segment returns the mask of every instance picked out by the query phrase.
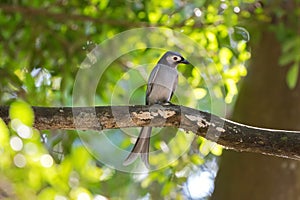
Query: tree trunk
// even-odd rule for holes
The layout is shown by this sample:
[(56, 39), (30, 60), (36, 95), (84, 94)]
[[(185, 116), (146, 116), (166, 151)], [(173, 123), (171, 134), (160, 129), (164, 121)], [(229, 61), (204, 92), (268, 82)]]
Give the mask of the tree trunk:
[[(275, 37), (274, 33), (265, 31), (262, 35), (260, 43), (252, 46), (252, 60), (248, 75), (242, 85), (232, 118), (235, 121), (251, 125), (260, 127), (293, 130), (300, 130), (300, 84), (299, 79), (295, 89), (291, 90), (286, 86), (286, 75), (288, 67), (282, 67), (278, 65), (278, 59), (281, 53), (280, 45)], [(252, 153), (240, 153), (225, 150), (221, 159), (220, 168), (215, 182), (216, 186), (212, 199), (217, 200), (295, 200), (300, 199), (300, 162), (292, 160), (263, 155)]]

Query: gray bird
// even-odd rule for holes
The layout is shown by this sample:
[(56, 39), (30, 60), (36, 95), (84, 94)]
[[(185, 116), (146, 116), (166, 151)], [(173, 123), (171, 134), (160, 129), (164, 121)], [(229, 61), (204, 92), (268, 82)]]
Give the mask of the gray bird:
[[(170, 100), (177, 86), (178, 80), (178, 76), (177, 65), (181, 63), (185, 64), (189, 64), (189, 62), (183, 58), (180, 54), (176, 52), (168, 51), (163, 55), (154, 68), (151, 73), (148, 81), (146, 95), (146, 105), (149, 105), (165, 103), (169, 103)], [(133, 148), (128, 156), (122, 164), (126, 166), (130, 164), (136, 160), (139, 154), (140, 154), (142, 160), (148, 169), (149, 167), (149, 148), (150, 138), (152, 127), (143, 127), (140, 132), (139, 136)]]

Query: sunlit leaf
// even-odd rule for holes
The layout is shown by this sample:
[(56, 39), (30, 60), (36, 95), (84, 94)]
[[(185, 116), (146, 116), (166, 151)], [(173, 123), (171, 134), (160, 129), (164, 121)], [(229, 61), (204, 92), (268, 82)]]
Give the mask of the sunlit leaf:
[(199, 148), (199, 152), (200, 151), (202, 155), (207, 156), (210, 152), (210, 142), (208, 140), (204, 140), (201, 144)]
[(50, 187), (46, 188), (41, 191), (40, 192), (38, 196), (38, 199), (43, 200), (51, 199), (55, 199), (55, 198), (57, 194), (57, 192), (52, 188), (48, 188)]
[(34, 113), (30, 105), (23, 101), (16, 101), (11, 104), (9, 112), (10, 119), (13, 121), (14, 120), (18, 120), (22, 123), (30, 127), (33, 125), (34, 119)]
[[(194, 164), (199, 165), (200, 165), (204, 163), (206, 161), (200, 157), (200, 156), (196, 154), (191, 156), (190, 157), (191, 160)], [(206, 156), (207, 154), (206, 153), (208, 152), (205, 152)], [(204, 149), (202, 148), (201, 148), (202, 150)]]
[(201, 88), (196, 88), (195, 90), (194, 88), (194, 93), (196, 98), (198, 99), (202, 99), (207, 93), (207, 91), (205, 89)]
[(223, 151), (223, 147), (217, 144), (215, 144), (211, 149), (211, 153), (217, 156), (221, 156)]
[(0, 137), (0, 146), (4, 147), (5, 145), (6, 147), (9, 142), (9, 130), (4, 121), (0, 118), (0, 134), (1, 132)]
[(233, 55), (233, 53), (227, 48), (222, 48), (219, 53), (221, 63), (224, 65), (225, 65), (229, 64), (231, 59)]
[(74, 188), (71, 190), (70, 195), (71, 199), (79, 199), (92, 200), (92, 196), (90, 192), (86, 189), (81, 187), (77, 187), (75, 188)]
[(175, 186), (176, 185), (172, 182), (166, 182), (163, 187), (162, 190), (162, 195), (165, 196), (169, 194)]

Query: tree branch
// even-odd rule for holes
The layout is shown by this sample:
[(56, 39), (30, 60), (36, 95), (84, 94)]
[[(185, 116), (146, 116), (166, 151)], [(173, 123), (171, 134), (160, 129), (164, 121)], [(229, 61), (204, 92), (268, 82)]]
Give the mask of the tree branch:
[[(87, 21), (102, 24), (108, 24), (114, 26), (119, 26), (129, 28), (143, 27), (164, 26), (168, 26), (164, 23), (161, 24), (159, 23), (154, 24), (149, 22), (135, 21), (131, 21), (119, 19), (114, 19), (102, 17), (93, 17), (86, 15), (79, 14), (69, 13), (68, 14), (64, 13), (49, 11), (49, 9), (45, 8), (39, 8), (27, 7), (19, 5), (0, 4), (0, 10), (1, 10), (7, 13), (19, 13), (25, 16), (25, 17), (33, 19), (32, 17), (46, 17), (53, 20), (60, 22), (73, 21)], [(191, 26), (189, 27), (193, 28), (202, 28), (203, 24), (199, 22), (198, 22)], [(179, 24), (173, 24), (172, 27), (179, 27), (186, 26), (185, 24), (186, 20), (185, 20)], [(40, 18), (35, 18), (38, 19)]]
[[(32, 20), (32, 17), (37, 17), (38, 20), (40, 16), (55, 20), (59, 22), (64, 22), (72, 20), (75, 21), (87, 21), (102, 24), (108, 24), (114, 26), (119, 26), (129, 28), (143, 27), (164, 26), (169, 27), (164, 23), (158, 23), (154, 24), (149, 22), (135, 21), (131, 21), (119, 19), (113, 19), (102, 17), (93, 17), (86, 15), (79, 14), (69, 13), (68, 14), (64, 13), (49, 11), (49, 8), (37, 8), (19, 5), (4, 4), (0, 4), (0, 10), (1, 10), (7, 13), (19, 13), (26, 17), (30, 17)], [(185, 24), (188, 19), (186, 19), (178, 24), (172, 24), (172, 28), (176, 27), (179, 28), (184, 27), (182, 26), (193, 28), (203, 28), (203, 26), (208, 25), (196, 20), (194, 24), (190, 26)], [(244, 5), (247, 5), (243, 8), (248, 11), (252, 14), (254, 13), (256, 8), (263, 7), (262, 3), (259, 1), (256, 2)], [(172, 13), (173, 14), (184, 8), (184, 5), (177, 10)], [(193, 15), (190, 19), (195, 18)]]
[(117, 20), (105, 18), (97, 18), (85, 15), (75, 14), (69, 14), (56, 12), (52, 12), (45, 8), (39, 8), (27, 7), (18, 5), (0, 4), (0, 10), (1, 10), (7, 13), (20, 13), (27, 17), (30, 16), (46, 17), (60, 22), (64, 22), (72, 20), (75, 21), (87, 21), (104, 24), (108, 24), (116, 26), (129, 27), (142, 27), (147, 26), (145, 27), (151, 26), (151, 25), (145, 22), (138, 22), (128, 21), (117, 19)]
[[(75, 130), (95, 130), (114, 129), (132, 127), (152, 126), (153, 127), (175, 127), (183, 129), (187, 132), (190, 131), (199, 136), (204, 137), (221, 145), (226, 148), (238, 151), (253, 152), (275, 156), (283, 157), (300, 160), (300, 131), (291, 131), (268, 129), (258, 128), (237, 123), (205, 112), (182, 106), (174, 105), (154, 105), (150, 106), (140, 105), (134, 106), (110, 106), (88, 107), (33, 107), (35, 118), (34, 127), (40, 130), (56, 129)], [(9, 107), (5, 106), (0, 106), (0, 117), (8, 124), (10, 120), (8, 115)]]

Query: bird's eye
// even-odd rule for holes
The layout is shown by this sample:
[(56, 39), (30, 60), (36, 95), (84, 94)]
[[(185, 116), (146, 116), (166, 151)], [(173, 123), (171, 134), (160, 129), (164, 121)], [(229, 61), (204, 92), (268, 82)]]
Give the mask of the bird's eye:
[(180, 60), (179, 59), (179, 57), (177, 56), (173, 56), (173, 60), (176, 61)]

